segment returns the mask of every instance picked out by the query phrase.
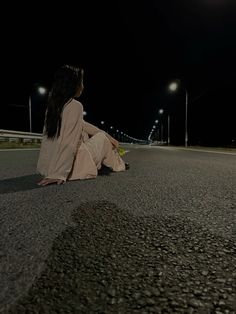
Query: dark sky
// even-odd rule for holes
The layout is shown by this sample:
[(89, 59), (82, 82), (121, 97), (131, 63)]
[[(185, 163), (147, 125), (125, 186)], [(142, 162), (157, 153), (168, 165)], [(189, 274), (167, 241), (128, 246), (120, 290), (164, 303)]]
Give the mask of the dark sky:
[[(85, 71), (85, 89), (81, 101), (88, 113), (87, 120), (97, 125), (102, 121), (136, 138), (146, 139), (158, 114), (158, 109), (164, 108), (165, 112), (162, 118), (165, 134), (167, 129), (167, 111), (171, 117), (171, 135), (173, 143), (184, 144), (184, 106), (185, 88), (189, 95), (189, 142), (195, 144), (228, 144), (236, 139), (236, 126), (233, 113), (235, 105), (236, 61), (236, 6), (232, 0), (197, 0), (92, 1), (86, 0), (71, 4), (65, 1), (49, 7), (49, 3), (35, 2), (26, 11), (22, 9), (21, 4), (9, 4), (4, 11), (8, 24), (1, 25), (2, 57), (3, 72), (1, 128), (29, 131), (27, 107), (13, 107), (12, 105), (28, 106), (28, 95), (32, 94), (33, 118), (33, 131), (42, 133), (42, 124), (45, 107), (44, 99), (35, 96), (35, 86), (41, 84), (49, 88), (55, 70), (64, 63), (71, 63), (83, 67)], [(168, 93), (167, 86), (176, 77), (182, 82), (179, 91), (174, 94)]]

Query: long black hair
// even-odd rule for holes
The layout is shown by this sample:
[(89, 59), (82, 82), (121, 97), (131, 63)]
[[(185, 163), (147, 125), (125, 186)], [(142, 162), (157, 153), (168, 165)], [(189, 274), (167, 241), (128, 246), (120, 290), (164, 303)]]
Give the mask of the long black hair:
[(83, 70), (77, 67), (68, 65), (64, 65), (55, 73), (54, 80), (51, 91), (48, 98), (47, 108), (45, 120), (45, 130), (47, 137), (52, 139), (56, 137), (59, 137), (60, 133), (61, 125), (61, 116), (63, 109), (64, 105), (71, 100), (76, 94), (79, 88), (81, 87), (83, 78)]

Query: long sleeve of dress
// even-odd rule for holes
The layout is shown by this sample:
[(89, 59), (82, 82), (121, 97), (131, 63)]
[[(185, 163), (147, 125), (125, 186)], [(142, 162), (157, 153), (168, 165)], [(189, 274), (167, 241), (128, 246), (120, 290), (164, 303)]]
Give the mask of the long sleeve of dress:
[(83, 129), (88, 135), (92, 136), (98, 133), (99, 132), (105, 132), (103, 131), (90, 123), (87, 122), (83, 120)]
[(118, 146), (118, 142), (111, 136), (109, 134), (93, 125), (92, 124), (85, 121), (83, 121), (83, 129), (88, 135), (93, 136), (99, 132), (100, 132), (104, 133), (107, 137), (112, 143), (117, 142), (117, 146)]

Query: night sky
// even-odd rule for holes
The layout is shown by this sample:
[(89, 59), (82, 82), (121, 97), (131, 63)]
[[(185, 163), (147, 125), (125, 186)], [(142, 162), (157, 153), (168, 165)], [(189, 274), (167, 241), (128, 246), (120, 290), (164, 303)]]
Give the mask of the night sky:
[[(81, 101), (88, 113), (87, 120), (99, 126), (101, 120), (105, 120), (105, 129), (111, 125), (135, 138), (147, 139), (155, 120), (163, 124), (164, 137), (167, 137), (167, 114), (170, 114), (171, 144), (184, 145), (185, 91), (187, 90), (189, 97), (188, 109), (189, 145), (231, 145), (236, 138), (236, 127), (234, 111), (236, 100), (235, 90), (236, 76), (236, 4), (230, 0), (195, 0), (95, 1), (86, 0), (71, 4), (65, 1), (49, 7), (48, 3), (34, 2), (26, 11), (18, 4), (9, 3), (4, 12), (8, 22), (1, 25), (2, 79), (2, 95), (0, 128), (15, 130), (29, 131), (28, 107), (28, 97), (32, 96), (32, 116), (33, 132), (42, 132), (45, 103), (45, 97), (36, 95), (36, 87), (41, 84), (49, 89), (55, 70), (63, 64), (73, 64), (83, 67), (85, 72), (84, 82), (85, 88)], [(174, 79), (179, 79), (181, 83), (177, 92), (171, 94), (168, 90), (168, 84)], [(160, 108), (165, 109), (162, 118), (157, 113)]]

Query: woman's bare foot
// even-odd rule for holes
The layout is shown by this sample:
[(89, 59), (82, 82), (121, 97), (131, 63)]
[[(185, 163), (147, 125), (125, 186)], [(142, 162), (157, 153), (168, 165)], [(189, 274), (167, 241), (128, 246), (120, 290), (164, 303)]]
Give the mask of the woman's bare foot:
[(45, 186), (47, 185), (56, 183), (58, 185), (64, 184), (65, 182), (66, 181), (59, 179), (55, 179), (45, 178), (41, 180), (41, 181), (37, 184), (41, 186)]

